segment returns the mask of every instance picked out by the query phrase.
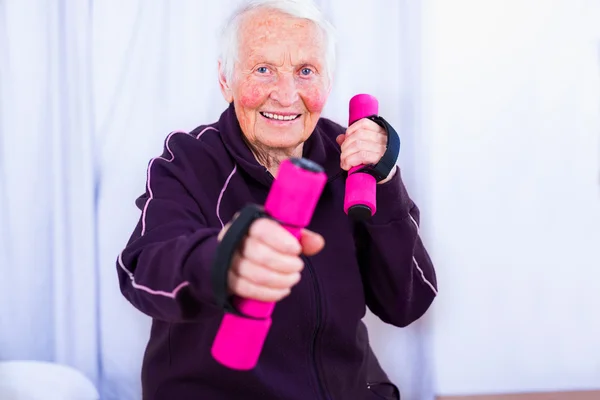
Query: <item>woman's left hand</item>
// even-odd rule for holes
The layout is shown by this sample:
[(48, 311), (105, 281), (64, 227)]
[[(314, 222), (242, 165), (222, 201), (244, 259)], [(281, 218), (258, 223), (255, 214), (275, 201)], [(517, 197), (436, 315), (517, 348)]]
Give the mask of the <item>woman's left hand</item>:
[[(377, 164), (386, 151), (387, 139), (386, 131), (379, 125), (371, 120), (363, 118), (350, 125), (344, 134), (339, 135), (336, 139), (337, 143), (341, 146), (341, 168), (347, 171), (358, 165)], [(396, 168), (393, 168), (389, 175), (378, 183), (384, 183), (390, 180), (396, 172)]]

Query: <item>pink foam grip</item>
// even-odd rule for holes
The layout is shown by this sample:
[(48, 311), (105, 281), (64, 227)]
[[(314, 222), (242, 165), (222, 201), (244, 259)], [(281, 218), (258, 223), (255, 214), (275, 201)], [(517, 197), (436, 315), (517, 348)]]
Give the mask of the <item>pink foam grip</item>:
[[(255, 366), (260, 356), (261, 351), (271, 325), (271, 316), (275, 303), (236, 298), (233, 302), (239, 312), (252, 318), (230, 314), (225, 314), (212, 346), (212, 355), (220, 363), (230, 368), (240, 370), (249, 370)], [(326, 181), (326, 175), (321, 171), (313, 171), (298, 165), (290, 160), (286, 160), (281, 164), (278, 175), (271, 188), (265, 204), (265, 210), (274, 218), (280, 221), (287, 230), (299, 240), (301, 230), (309, 224)]]
[(372, 175), (364, 173), (352, 173), (361, 167), (359, 166), (351, 169), (346, 181), (346, 185), (344, 203), (344, 211), (348, 214), (350, 208), (357, 205), (365, 205), (371, 209), (371, 215), (374, 215), (376, 211), (376, 180)]
[[(363, 168), (361, 164), (350, 169), (346, 183), (344, 205), (344, 211), (348, 214), (350, 207), (358, 205), (365, 205), (371, 209), (371, 215), (374, 215), (376, 211), (376, 181), (374, 177), (365, 173), (355, 173), (358, 169)], [(350, 99), (349, 106), (349, 125), (362, 118), (378, 114), (378, 102), (376, 98), (367, 94), (357, 94)]]
[(374, 96), (366, 94), (357, 94), (350, 99), (349, 106), (349, 126), (353, 123), (362, 118), (378, 114), (378, 100)]

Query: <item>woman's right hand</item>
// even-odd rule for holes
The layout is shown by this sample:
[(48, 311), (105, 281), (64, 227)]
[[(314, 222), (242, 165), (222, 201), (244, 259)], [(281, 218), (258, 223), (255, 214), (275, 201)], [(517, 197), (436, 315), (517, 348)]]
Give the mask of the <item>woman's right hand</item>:
[[(253, 222), (250, 227), (247, 235), (242, 241), (232, 260), (228, 275), (228, 285), (231, 293), (243, 298), (269, 302), (276, 302), (289, 295), (293, 286), (299, 282), (304, 263), (300, 257), (301, 253), (307, 256), (316, 255), (324, 246), (324, 240), (322, 236), (314, 232), (304, 229), (301, 234), (300, 241), (278, 223), (270, 219), (260, 218)], [(231, 224), (227, 224), (218, 236), (220, 241)]]

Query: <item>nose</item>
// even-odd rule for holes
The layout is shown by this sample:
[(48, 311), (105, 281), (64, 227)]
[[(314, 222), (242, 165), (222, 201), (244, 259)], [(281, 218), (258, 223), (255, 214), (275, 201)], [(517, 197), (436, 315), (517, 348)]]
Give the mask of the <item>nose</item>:
[(292, 74), (281, 74), (278, 78), (277, 82), (274, 89), (271, 94), (272, 98), (279, 103), (284, 107), (291, 106), (297, 101), (299, 97), (298, 92), (296, 85), (295, 78)]

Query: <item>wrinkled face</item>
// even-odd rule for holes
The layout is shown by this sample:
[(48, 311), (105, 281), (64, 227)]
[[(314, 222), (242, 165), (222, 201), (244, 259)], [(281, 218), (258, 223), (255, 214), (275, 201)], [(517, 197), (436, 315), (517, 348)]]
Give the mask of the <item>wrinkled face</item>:
[(231, 82), (220, 74), (222, 92), (228, 102), (234, 101), (236, 114), (245, 137), (250, 143), (262, 148), (292, 150), (296, 148), (309, 137), (316, 125), (330, 91), (331, 85), (327, 74), (325, 62), (325, 42), (321, 30), (313, 23), (307, 20), (294, 18), (273, 10), (253, 10), (245, 16), (240, 28), (238, 59)]

